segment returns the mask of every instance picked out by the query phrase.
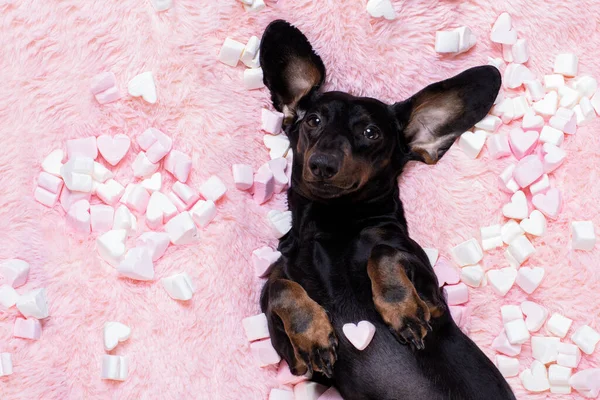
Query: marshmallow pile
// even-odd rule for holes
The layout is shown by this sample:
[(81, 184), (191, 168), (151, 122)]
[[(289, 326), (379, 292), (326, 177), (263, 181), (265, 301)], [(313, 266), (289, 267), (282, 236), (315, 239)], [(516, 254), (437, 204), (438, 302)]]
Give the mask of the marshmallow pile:
[[(49, 317), (48, 301), (46, 295), (46, 289), (36, 289), (20, 294), (15, 289), (21, 287), (26, 284), (30, 270), (30, 265), (25, 261), (18, 259), (9, 259), (0, 262), (0, 279), (3, 283), (0, 287), (0, 304), (4, 309), (9, 309), (15, 306), (22, 317), (17, 317), (14, 324), (13, 333), (13, 337), (18, 338), (32, 340), (40, 340), (42, 332), (42, 326), (41, 321)], [(0, 353), (0, 377), (13, 374), (13, 369), (12, 358), (10, 353)]]
[[(263, 72), (260, 66), (259, 56), (260, 41), (258, 37), (252, 36), (244, 46), (244, 44), (230, 38), (226, 38), (222, 46), (218, 56), (218, 61), (235, 68), (240, 60), (247, 67), (244, 71), (243, 78), (244, 87), (248, 90), (259, 89), (264, 87), (263, 78)], [(263, 0), (254, 0), (256, 2)]]
[[(461, 135), (457, 144), (469, 158), (477, 158), (486, 144), (491, 157), (495, 159), (516, 158), (499, 176), (499, 188), (512, 196), (502, 208), (504, 223), (481, 227), (480, 240), (473, 238), (451, 248), (452, 259), (460, 268), (460, 272), (441, 260), (436, 263), (439, 252), (435, 249), (424, 249), (430, 259), (457, 325), (465, 330), (466, 303), (469, 299), (469, 287), (476, 288), (488, 285), (500, 296), (505, 296), (515, 284), (529, 296), (542, 284), (546, 270), (539, 266), (524, 266), (536, 252), (534, 242), (546, 234), (548, 222), (557, 219), (562, 207), (562, 194), (552, 183), (553, 172), (566, 161), (567, 153), (561, 147), (567, 136), (576, 134), (577, 128), (586, 124), (600, 113), (600, 92), (595, 78), (587, 75), (578, 76), (578, 58), (571, 53), (559, 54), (555, 60), (553, 73), (540, 79), (524, 65), (529, 59), (528, 40), (519, 38), (508, 13), (499, 16), (492, 29), (491, 40), (502, 45), (503, 58), (490, 59), (490, 64), (503, 71), (504, 92), (499, 94), (489, 115), (475, 125), (474, 129)], [(600, 334), (589, 325), (581, 325), (570, 337), (572, 343), (562, 342), (571, 328), (572, 320), (558, 313), (551, 314), (542, 306), (526, 300), (520, 305), (503, 305), (501, 312), (504, 328), (491, 345), (498, 353), (494, 361), (505, 377), (519, 376), (525, 389), (534, 392), (570, 393), (573, 387), (584, 396), (596, 397), (600, 388), (600, 370), (584, 370), (572, 375), (572, 369), (578, 367), (582, 352), (592, 355), (600, 338)], [(575, 250), (591, 251), (597, 242), (592, 221), (573, 221), (571, 246)], [(485, 272), (481, 264), (485, 252), (505, 248), (506, 266)], [(525, 343), (531, 344), (535, 361), (529, 368), (520, 372), (520, 363), (517, 357)], [(546, 324), (546, 336), (531, 336)], [(508, 134), (501, 131), (503, 124), (513, 124)], [(524, 90), (511, 98), (507, 92)]]

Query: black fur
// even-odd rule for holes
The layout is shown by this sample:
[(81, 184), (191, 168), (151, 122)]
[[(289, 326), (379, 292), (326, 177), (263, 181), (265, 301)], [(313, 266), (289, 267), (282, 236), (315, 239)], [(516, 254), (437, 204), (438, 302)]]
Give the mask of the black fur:
[[(359, 98), (340, 92), (319, 93), (325, 74), (323, 63), (300, 31), (283, 21), (275, 21), (267, 28), (261, 43), (261, 65), (276, 108), (289, 112), (285, 131), (290, 139), (294, 156), (291, 188), (288, 192), (289, 207), (293, 214), (293, 228), (280, 242), (279, 248), (283, 256), (274, 267), (261, 297), (261, 307), (268, 317), (273, 344), (289, 365), (294, 366), (294, 351), (282, 322), (269, 308), (269, 299), (279, 292), (282, 279), (296, 282), (302, 286), (310, 298), (326, 310), (339, 341), (332, 379), (316, 372), (312, 379), (336, 386), (346, 400), (363, 399), (464, 399), (507, 400), (514, 399), (511, 389), (493, 364), (472, 341), (457, 328), (448, 311), (433, 270), (422, 248), (409, 237), (396, 179), (409, 160), (434, 161), (442, 156), (457, 136), (483, 118), (491, 107), (500, 87), (500, 73), (493, 67), (473, 68), (451, 79), (431, 85), (405, 101), (390, 106), (371, 98)], [(400, 252), (406, 259), (406, 272), (420, 296), (440, 305), (444, 315), (430, 320), (433, 330), (425, 336), (423, 351), (402, 344), (381, 318), (374, 305), (371, 282), (367, 272), (367, 261), (381, 256), (372, 252), (376, 246)], [(343, 335), (342, 326), (346, 323), (368, 320), (376, 325), (377, 332), (371, 344), (362, 352), (356, 350)], [(325, 157), (336, 170), (333, 177), (318, 176), (311, 172), (310, 161), (314, 157)], [(406, 295), (402, 290), (388, 293), (391, 301)], [(415, 137), (429, 137), (438, 144), (432, 147)], [(293, 80), (312, 83), (306, 88), (291, 84)], [(316, 115), (319, 121), (315, 128), (309, 120)], [(370, 139), (374, 130), (380, 135), (377, 139)]]

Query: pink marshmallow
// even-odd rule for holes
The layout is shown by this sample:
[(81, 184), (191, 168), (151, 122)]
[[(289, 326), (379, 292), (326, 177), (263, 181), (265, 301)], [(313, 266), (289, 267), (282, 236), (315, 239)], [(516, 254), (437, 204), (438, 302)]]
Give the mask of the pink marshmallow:
[(460, 328), (464, 327), (466, 318), (465, 316), (466, 312), (466, 307), (462, 306), (449, 306), (449, 310), (453, 319), (458, 327)]
[(192, 165), (192, 161), (190, 157), (184, 153), (177, 150), (173, 150), (166, 156), (164, 164), (164, 168), (174, 176), (178, 181), (182, 182), (186, 182), (189, 176), (191, 169)]
[(562, 206), (562, 198), (561, 194), (559, 190), (555, 188), (551, 188), (545, 193), (540, 193), (535, 195), (532, 199), (532, 203), (536, 209), (543, 213), (547, 217), (553, 219), (557, 218), (561, 210)]
[(150, 129), (147, 129), (140, 135), (136, 139), (139, 146), (145, 151), (149, 149), (157, 140), (157, 138), (154, 132), (153, 128), (148, 128)]
[(254, 199), (258, 204), (262, 204), (269, 200), (272, 196), (274, 192), (275, 188), (275, 183), (274, 176), (269, 167), (267, 163), (258, 170), (254, 177)]
[(521, 344), (511, 344), (508, 339), (504, 330), (502, 330), (498, 337), (493, 340), (491, 347), (498, 352), (503, 354), (509, 356), (513, 357), (519, 355), (521, 352)]
[(168, 193), (167, 192), (167, 196), (176, 207), (179, 212), (186, 211), (189, 207), (184, 203), (182, 199), (173, 192), (172, 191)]
[(50, 208), (54, 206), (58, 200), (59, 196), (59, 193), (53, 193), (47, 190), (40, 187), (36, 187), (34, 191), (34, 199), (40, 203)]
[(73, 204), (67, 213), (67, 222), (72, 226), (78, 231), (85, 233), (90, 233), (90, 228), (91, 216), (89, 211), (91, 206), (87, 200), (79, 200)]
[(267, 163), (270, 169), (273, 174), (275, 187), (274, 188), (276, 193), (279, 193), (284, 190), (288, 182), (288, 178), (286, 174), (287, 162), (286, 158), (276, 158), (271, 160)]
[(126, 199), (126, 204), (129, 208), (134, 210), (141, 214), (145, 214), (150, 197), (150, 195), (148, 191), (140, 185), (135, 185), (131, 190)]
[(39, 340), (41, 336), (42, 330), (41, 324), (39, 320), (34, 318), (22, 319), (24, 318), (16, 318), (13, 333), (15, 337), (33, 340)]
[(501, 133), (497, 134), (494, 134), (489, 137), (487, 145), (488, 145), (488, 149), (492, 158), (497, 159), (511, 155), (511, 150), (508, 139), (506, 134)]
[(271, 134), (276, 135), (280, 133), (284, 117), (284, 114), (276, 111), (271, 111), (266, 109), (262, 109), (262, 113), (261, 117), (262, 123), (262, 130), (263, 130)]
[(57, 177), (46, 172), (41, 172), (38, 178), (37, 182), (38, 186), (50, 192), (55, 194), (59, 194), (64, 184), (63, 180)]
[(185, 204), (187, 209), (190, 207), (199, 200), (199, 194), (194, 191), (191, 187), (183, 183), (177, 181), (172, 185), (172, 189), (173, 193), (177, 195)]
[(265, 340), (257, 341), (250, 344), (251, 351), (256, 361), (260, 367), (265, 367), (271, 365), (278, 364), (281, 360), (281, 358), (273, 347), (270, 338)]
[(292, 390), (284, 389), (282, 389), (272, 388), (269, 394), (268, 400), (295, 400), (295, 396)]
[(521, 159), (517, 164), (513, 173), (513, 177), (517, 184), (522, 188), (528, 187), (531, 184), (536, 181), (542, 176), (544, 172), (544, 168), (542, 162), (537, 155), (530, 155)]
[(146, 150), (146, 155), (150, 162), (157, 163), (163, 158), (171, 151), (172, 145), (172, 139), (168, 136), (159, 130), (154, 128), (150, 128), (146, 130), (152, 132), (150, 133), (154, 136), (155, 140)]
[(292, 374), (288, 365), (286, 361), (283, 359), (279, 365), (276, 378), (279, 384), (284, 385), (295, 385), (299, 383), (307, 380), (307, 376), (297, 376)]
[(91, 198), (91, 193), (79, 192), (73, 192), (68, 189), (65, 186), (61, 192), (60, 199), (61, 205), (64, 211), (68, 212), (72, 205), (81, 200), (85, 200), (89, 201)]
[(106, 104), (119, 100), (121, 97), (120, 93), (117, 87), (112, 87), (102, 92), (96, 94), (95, 97), (98, 103), (104, 105), (102, 104)]
[(344, 400), (340, 393), (339, 392), (335, 387), (331, 387), (326, 391), (319, 397), (318, 396), (318, 400)]
[(545, 143), (542, 147), (542, 159), (545, 173), (550, 173), (556, 169), (565, 161), (566, 157), (566, 152), (560, 148), (553, 145), (549, 143)]
[(91, 158), (95, 160), (98, 155), (98, 151), (97, 146), (96, 137), (92, 136), (87, 138), (67, 140), (66, 145), (67, 149), (68, 159), (70, 160), (78, 156), (83, 157)]
[(279, 251), (275, 251), (270, 247), (266, 246), (260, 248), (253, 251), (252, 256), (252, 260), (256, 276), (262, 278), (269, 272), (271, 265), (277, 261), (281, 257), (281, 253)]
[(539, 137), (539, 133), (535, 131), (528, 131), (524, 132), (521, 128), (516, 128), (511, 130), (509, 134), (510, 144), (512, 151), (517, 159), (521, 159), (532, 152), (537, 144)]
[(99, 93), (103, 92), (112, 87), (116, 86), (117, 82), (116, 83), (116, 78), (113, 72), (105, 72), (97, 75), (92, 78), (91, 83), (91, 92), (95, 95)]
[(106, 232), (112, 229), (113, 222), (114, 216), (114, 208), (107, 205), (103, 205), (99, 204), (90, 206), (90, 212), (91, 230), (94, 232)]
[(294, 388), (295, 400), (313, 400), (317, 399), (326, 392), (328, 388), (322, 385), (315, 382), (304, 381), (298, 384)]
[(467, 286), (463, 282), (455, 285), (446, 285), (443, 289), (444, 295), (447, 301), (448, 305), (452, 306), (453, 305), (459, 305), (468, 302), (469, 298), (469, 294)]
[(232, 167), (232, 171), (233, 175), (234, 183), (237, 189), (242, 190), (248, 190), (252, 187), (253, 183), (253, 170), (251, 166), (243, 164), (234, 164)]

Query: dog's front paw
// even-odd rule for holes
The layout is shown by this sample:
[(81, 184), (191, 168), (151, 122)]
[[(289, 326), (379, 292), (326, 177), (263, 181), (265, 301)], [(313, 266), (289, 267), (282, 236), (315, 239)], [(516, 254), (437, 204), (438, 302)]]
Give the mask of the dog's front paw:
[(338, 341), (330, 321), (324, 309), (314, 303), (316, 307), (312, 307), (311, 312), (295, 320), (286, 330), (296, 356), (296, 363), (291, 369), (295, 375), (311, 374), (314, 372), (319, 372), (330, 378), (333, 376), (333, 367), (337, 359), (337, 351)]

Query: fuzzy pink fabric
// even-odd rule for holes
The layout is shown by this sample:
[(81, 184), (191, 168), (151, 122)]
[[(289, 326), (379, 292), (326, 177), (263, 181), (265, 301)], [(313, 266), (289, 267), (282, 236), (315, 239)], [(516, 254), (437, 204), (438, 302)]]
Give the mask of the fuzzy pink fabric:
[[(366, 0), (282, 0), (255, 14), (246, 13), (238, 0), (175, 0), (172, 10), (158, 14), (148, 0), (96, 1), (0, 0), (0, 139), (0, 259), (19, 257), (31, 262), (30, 280), (19, 292), (46, 286), (52, 315), (44, 322), (42, 339), (33, 342), (11, 337), (17, 310), (0, 310), (0, 351), (13, 353), (14, 375), (0, 379), (0, 399), (190, 399), (264, 399), (275, 384), (273, 367), (261, 370), (254, 365), (241, 325), (242, 318), (259, 313), (258, 298), (262, 282), (254, 276), (250, 260), (251, 250), (265, 244), (275, 245), (264, 218), (269, 209), (285, 207), (284, 194), (260, 208), (246, 193), (234, 190), (229, 166), (236, 161), (260, 166), (268, 157), (259, 132), (260, 108), (270, 104), (267, 91), (245, 91), (241, 84), (243, 67), (231, 68), (215, 60), (225, 36), (244, 42), (252, 35), (261, 35), (265, 26), (275, 18), (287, 18), (305, 32), (328, 66), (328, 88), (395, 101), (402, 100), (427, 84), (453, 75), (468, 67), (487, 63), (487, 56), (501, 57), (501, 48), (489, 41), (490, 26), (502, 11), (510, 12), (521, 37), (529, 39), (532, 70), (540, 76), (550, 71), (557, 52), (572, 51), (580, 57), (579, 72), (596, 74), (600, 67), (598, 58), (600, 1), (565, 2), (558, 0), (457, 1), (393, 0), (399, 18), (394, 21), (374, 20), (365, 11)], [(230, 187), (215, 221), (202, 231), (199, 245), (171, 248), (156, 266), (157, 279), (185, 270), (199, 289), (189, 304), (171, 300), (158, 282), (142, 283), (117, 278), (116, 271), (97, 258), (94, 238), (72, 233), (59, 206), (49, 210), (31, 198), (42, 157), (71, 138), (119, 132), (135, 137), (152, 125), (173, 136), (175, 148), (192, 154), (194, 166), (189, 183), (196, 187), (214, 173)], [(570, 220), (592, 220), (600, 231), (600, 136), (598, 119), (564, 142), (569, 160), (551, 176), (554, 184), (562, 190), (566, 206), (557, 221), (550, 223), (548, 235), (532, 241), (538, 251), (526, 265), (545, 267), (547, 275), (540, 288), (530, 297), (515, 287), (502, 299), (488, 287), (471, 291), (469, 334), (492, 357), (491, 342), (501, 329), (500, 306), (530, 299), (575, 320), (572, 330), (586, 323), (600, 330), (600, 281), (598, 245), (593, 252), (570, 251)], [(424, 246), (437, 247), (447, 259), (451, 247), (478, 234), (479, 227), (502, 222), (501, 208), (509, 197), (497, 189), (496, 177), (510, 160), (492, 161), (485, 150), (477, 160), (469, 160), (455, 145), (437, 166), (411, 165), (401, 178), (401, 193), (413, 237)], [(90, 79), (99, 72), (114, 71), (123, 94), (128, 80), (144, 70), (154, 71), (160, 100), (154, 106), (126, 96), (118, 102), (100, 107), (89, 92)], [(132, 338), (111, 353), (130, 356), (130, 373), (126, 383), (100, 381), (103, 323), (118, 320), (132, 327)], [(434, 31), (469, 25), (480, 38), (475, 49), (456, 57), (438, 56), (434, 51)], [(122, 184), (130, 181), (134, 148), (115, 171)], [(527, 394), (517, 378), (508, 378), (520, 399), (546, 399), (549, 393)], [(500, 250), (484, 256), (485, 269), (507, 265)], [(580, 367), (600, 367), (599, 349), (591, 356), (585, 356)], [(530, 365), (530, 346), (524, 345), (521, 370)], [(577, 395), (551, 395), (553, 399), (580, 399)]]

